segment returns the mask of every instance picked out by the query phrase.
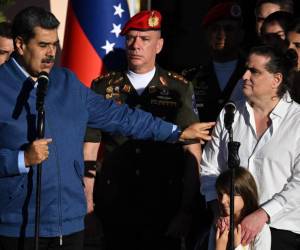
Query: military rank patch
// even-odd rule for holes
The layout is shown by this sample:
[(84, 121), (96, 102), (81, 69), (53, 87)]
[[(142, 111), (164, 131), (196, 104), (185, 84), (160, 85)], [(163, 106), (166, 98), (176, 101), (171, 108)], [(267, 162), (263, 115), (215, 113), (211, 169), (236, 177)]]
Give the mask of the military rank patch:
[(108, 86), (106, 89), (106, 93), (108, 94), (112, 94), (113, 92), (113, 87), (112, 86)]
[(113, 96), (111, 92), (110, 94), (106, 94), (105, 97), (107, 99), (111, 99)]
[(131, 86), (127, 84), (125, 84), (122, 89), (123, 92), (128, 93), (131, 91)]

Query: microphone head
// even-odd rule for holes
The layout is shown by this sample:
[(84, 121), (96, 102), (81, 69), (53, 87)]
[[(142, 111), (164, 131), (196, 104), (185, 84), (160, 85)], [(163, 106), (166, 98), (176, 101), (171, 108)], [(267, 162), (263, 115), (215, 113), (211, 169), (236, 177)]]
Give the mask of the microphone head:
[(43, 71), (41, 71), (38, 76), (38, 77), (37, 81), (40, 82), (44, 82), (48, 83), (49, 81), (49, 74), (47, 72)]
[(236, 106), (234, 102), (230, 101), (226, 103), (224, 107), (225, 110), (224, 121), (225, 128), (228, 130), (230, 130), (233, 122), (234, 120), (234, 114), (236, 110)]
[(234, 113), (236, 110), (236, 106), (234, 102), (232, 101), (230, 101), (226, 103), (224, 107), (225, 108), (225, 112), (228, 113)]
[(39, 73), (37, 80), (38, 83), (37, 88), (36, 108), (39, 112), (40, 111), (43, 109), (44, 104), (44, 100), (47, 92), (49, 79), (49, 74), (46, 72), (43, 71)]

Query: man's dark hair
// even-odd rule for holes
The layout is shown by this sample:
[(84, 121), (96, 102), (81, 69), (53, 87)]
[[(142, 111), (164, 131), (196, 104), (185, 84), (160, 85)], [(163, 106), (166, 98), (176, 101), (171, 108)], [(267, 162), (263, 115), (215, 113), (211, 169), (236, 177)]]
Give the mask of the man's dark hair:
[(271, 58), (265, 65), (266, 70), (271, 73), (281, 73), (283, 78), (282, 82), (278, 88), (277, 92), (277, 96), (281, 98), (287, 90), (289, 90), (293, 88), (291, 80), (292, 73), (297, 66), (297, 61), (298, 57), (296, 52), (292, 49), (280, 47), (278, 47), (279, 43), (278, 44), (274, 43), (271, 46), (270, 42), (269, 44), (263, 44), (259, 46), (254, 47), (250, 50), (249, 55), (254, 54)]
[(285, 34), (285, 36), (287, 36), (287, 32), (289, 27), (293, 21), (294, 19), (293, 15), (290, 13), (283, 11), (277, 11), (271, 14), (265, 19), (261, 28), (261, 33), (264, 34), (266, 33), (266, 30), (268, 26), (274, 22), (278, 23), (279, 25), (283, 30)]
[(292, 14), (294, 13), (294, 4), (293, 0), (258, 0), (256, 4), (255, 10), (256, 16), (258, 12), (258, 10), (262, 4), (269, 3), (274, 4), (279, 6), (281, 11), (282, 11), (288, 12)]
[(14, 19), (12, 26), (12, 31), (13, 39), (14, 39), (18, 36), (22, 37), (25, 43), (26, 43), (32, 38), (35, 36), (34, 29), (36, 27), (40, 27), (42, 28), (51, 30), (52, 29), (56, 29), (59, 25), (60, 24), (56, 17), (50, 12), (42, 8), (34, 6), (32, 6), (24, 9), (17, 14)]
[(7, 38), (12, 39), (12, 27), (11, 23), (7, 22), (1, 22), (0, 25), (0, 36), (3, 37)]

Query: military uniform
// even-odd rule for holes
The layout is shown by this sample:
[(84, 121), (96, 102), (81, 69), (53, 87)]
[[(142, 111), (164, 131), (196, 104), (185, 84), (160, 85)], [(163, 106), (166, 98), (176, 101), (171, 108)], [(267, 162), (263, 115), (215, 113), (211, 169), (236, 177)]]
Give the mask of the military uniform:
[(197, 68), (189, 69), (182, 72), (183, 76), (192, 81), (194, 88), (196, 107), (197, 107), (200, 120), (204, 122), (207, 121), (215, 121), (217, 118), (221, 110), (229, 99), (236, 85), (241, 78), (244, 72), (244, 59), (239, 59), (236, 67), (224, 89), (222, 91), (220, 88), (216, 74), (214, 70), (214, 67), (212, 62), (205, 66), (201, 66)]
[[(158, 242), (158, 238), (163, 238), (170, 220), (176, 215), (181, 205), (181, 197), (183, 185), (184, 157), (182, 145), (157, 142), (141, 141), (135, 140), (118, 135), (111, 135), (103, 133), (101, 140), (104, 144), (103, 162), (101, 172), (97, 175), (95, 193), (96, 212), (103, 221), (104, 234), (110, 246), (114, 245), (116, 250), (121, 246), (132, 249), (142, 249), (140, 244), (148, 244), (148, 248), (143, 249), (170, 249), (163, 246), (164, 240)], [(168, 121), (175, 123), (183, 128), (199, 120), (192, 106), (193, 89), (190, 83), (181, 76), (156, 67), (155, 75), (140, 96), (136, 91), (124, 72), (112, 72), (93, 81), (92, 89), (98, 93), (104, 95), (106, 99), (112, 99), (121, 104), (125, 103), (134, 108), (140, 108)], [(100, 139), (100, 131), (88, 129), (86, 141), (94, 142)], [(123, 242), (120, 246), (118, 240)]]

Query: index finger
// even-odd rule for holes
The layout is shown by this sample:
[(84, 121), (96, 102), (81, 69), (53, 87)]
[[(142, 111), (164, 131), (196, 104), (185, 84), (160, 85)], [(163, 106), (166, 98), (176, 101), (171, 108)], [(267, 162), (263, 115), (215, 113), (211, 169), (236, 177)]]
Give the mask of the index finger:
[(215, 125), (215, 122), (200, 122), (199, 125), (201, 128), (202, 129), (209, 129)]
[(37, 140), (39, 143), (39, 144), (43, 145), (47, 145), (51, 143), (52, 142), (52, 138), (45, 138)]
[(52, 143), (52, 138), (47, 138), (45, 139), (47, 143), (48, 144)]

